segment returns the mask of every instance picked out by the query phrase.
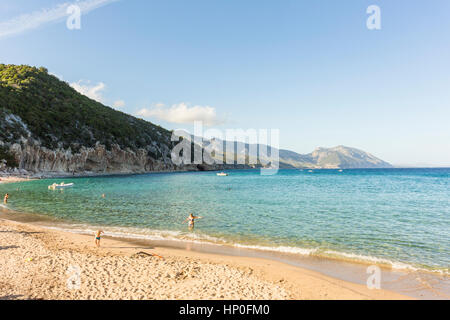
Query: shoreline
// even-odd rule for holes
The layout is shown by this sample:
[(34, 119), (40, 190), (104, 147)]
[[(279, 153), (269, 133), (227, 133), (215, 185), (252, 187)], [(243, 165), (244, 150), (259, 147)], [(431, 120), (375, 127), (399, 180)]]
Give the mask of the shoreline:
[[(4, 182), (7, 183), (19, 182), (44, 179), (73, 178), (94, 177), (122, 176), (127, 175), (143, 175), (155, 173), (177, 173), (200, 172), (232, 171), (253, 170), (259, 170), (262, 168), (231, 168), (211, 169), (203, 170), (187, 168), (177, 170), (161, 170), (137, 172), (129, 171), (131, 172), (92, 172), (88, 171), (72, 173), (70, 172), (50, 172), (52, 171), (33, 173), (20, 173), (0, 171), (0, 183)], [(409, 170), (410, 169), (450, 169), (448, 166), (428, 167), (398, 167), (394, 166), (387, 168), (319, 168), (314, 167), (284, 168), (279, 168), (279, 170), (322, 170), (327, 171), (344, 170), (348, 171), (357, 170), (378, 170), (401, 169)]]
[[(12, 182), (19, 182), (31, 180), (69, 178), (101, 177), (136, 175), (143, 175), (156, 173), (177, 173), (200, 172), (214, 172), (226, 170), (226, 171), (237, 170), (260, 170), (261, 168), (244, 167), (224, 168), (206, 168), (202, 169), (191, 167), (183, 167), (185, 168), (163, 170), (141, 171), (105, 172), (95, 172), (91, 171), (75, 172), (68, 172), (50, 171), (29, 173), (28, 171), (21, 169), (17, 172), (10, 172), (0, 171), (0, 184), (3, 179), (8, 180), (8, 178)], [(289, 169), (298, 170), (295, 168), (287, 168)]]
[[(427, 271), (398, 270), (378, 264), (381, 272), (381, 290), (368, 290), (366, 283), (368, 277), (367, 270), (369, 263), (325, 257), (259, 250), (252, 248), (237, 247), (229, 245), (179, 239), (175, 240), (164, 239), (160, 240), (119, 236), (113, 233), (107, 231), (105, 238), (108, 242), (121, 243), (121, 248), (154, 248), (158, 253), (162, 252), (177, 256), (183, 255), (186, 259), (205, 255), (208, 259), (214, 257), (226, 265), (245, 266), (249, 263), (247, 259), (267, 262), (267, 266), (274, 264), (278, 267), (274, 270), (265, 270), (272, 278), (293, 270), (301, 276), (305, 274), (312, 274), (326, 280), (327, 283), (340, 282), (352, 287), (359, 294), (348, 296), (335, 287), (321, 286), (326, 292), (312, 293), (305, 295), (295, 294), (288, 299), (434, 299), (450, 299), (450, 277)], [(67, 228), (68, 223), (49, 218), (44, 220), (38, 215), (13, 211), (3, 206), (0, 210), (0, 230), (3, 223), (11, 223), (27, 228), (33, 228), (44, 234), (55, 234), (63, 237), (73, 244), (81, 239), (91, 239), (83, 242), (83, 249), (93, 248), (91, 242), (93, 236), (87, 229), (81, 230)], [(71, 247), (71, 251), (80, 252), (81, 242)], [(302, 286), (295, 278), (291, 277), (287, 283)], [(335, 295), (328, 295), (328, 290), (338, 290)], [(246, 296), (236, 298), (251, 300), (255, 298)], [(213, 297), (204, 297), (201, 299), (212, 299)], [(0, 242), (0, 250), (4, 244)], [(51, 244), (53, 248), (57, 244)]]
[(10, 183), (16, 183), (21, 182), (30, 181), (38, 179), (38, 178), (29, 177), (17, 176), (0, 176), (0, 184), (5, 183), (3, 184)]
[[(22, 295), (16, 298), (69, 299), (131, 299), (135, 298), (152, 299), (312, 299), (412, 299), (410, 297), (386, 290), (370, 290), (366, 286), (330, 277), (317, 272), (277, 261), (256, 257), (234, 256), (163, 247), (150, 242), (130, 241), (107, 237), (102, 240), (102, 247), (98, 249), (93, 245), (93, 236), (83, 235), (48, 229), (35, 225), (0, 219), (0, 239), (2, 239), (0, 254), (8, 258), (4, 263), (10, 267), (0, 267), (0, 273), (10, 273), (2, 275), (2, 286), (0, 286), (0, 297)], [(152, 275), (166, 273), (168, 277), (159, 277), (158, 281), (165, 283), (165, 278), (170, 279), (164, 290), (150, 289), (147, 296), (144, 288), (133, 296), (126, 293), (134, 287), (126, 283), (121, 283), (123, 274), (115, 276), (118, 260), (132, 268), (125, 270), (130, 281), (151, 281)], [(70, 263), (66, 257), (71, 257), (90, 278), (79, 290), (68, 290), (65, 286), (64, 268)], [(15, 251), (24, 250), (25, 254), (21, 253), (19, 261), (28, 267), (23, 270), (16, 270), (11, 266)], [(165, 260), (154, 257), (131, 258), (139, 252), (161, 255)], [(45, 282), (35, 275), (50, 266), (52, 271), (45, 274)], [(204, 273), (196, 273), (191, 269), (193, 265), (210, 270)], [(33, 251), (27, 247), (27, 240), (40, 249)], [(9, 247), (4, 241), (11, 237), (15, 237), (13, 245)], [(200, 290), (191, 282), (200, 283), (206, 287)], [(207, 285), (212, 281), (218, 282), (218, 293), (216, 287)], [(152, 266), (145, 267), (141, 261), (149, 262)], [(108, 295), (109, 290), (119, 290)], [(45, 251), (45, 255), (39, 255), (39, 251)], [(99, 262), (102, 266), (105, 260), (107, 264), (99, 268)], [(193, 277), (195, 281), (185, 279)], [(27, 286), (22, 285), (16, 286), (24, 282)], [(189, 273), (184, 274), (187, 267)], [(51, 292), (59, 292), (56, 296)], [(134, 283), (138, 286), (142, 283)]]
[(217, 238), (213, 236), (196, 234), (190, 238), (190, 234), (184, 234), (180, 238), (177, 231), (167, 230), (151, 230), (128, 227), (101, 225), (92, 225), (72, 221), (67, 221), (37, 213), (32, 213), (17, 211), (0, 204), (0, 212), (6, 220), (35, 225), (48, 229), (82, 235), (91, 234), (98, 229), (108, 230), (108, 237), (125, 241), (158, 243), (160, 246), (178, 249), (185, 249), (188, 242), (190, 248), (200, 251), (230, 255), (241, 255), (243, 251), (246, 255), (263, 257), (273, 260), (279, 259), (295, 265), (298, 264), (295, 258), (325, 260), (330, 264), (347, 264), (357, 266), (361, 268), (375, 265), (388, 272), (395, 272), (403, 275), (414, 273), (428, 274), (437, 277), (441, 276), (450, 282), (450, 275), (448, 269), (443, 269), (416, 265), (406, 262), (402, 262), (374, 256), (367, 256), (343, 251), (327, 250), (321, 250), (317, 248), (307, 248), (279, 245), (259, 244), (247, 244), (230, 242), (225, 239)]
[[(149, 246), (164, 250), (171, 250), (216, 256), (233, 259), (238, 258), (252, 258), (279, 263), (296, 268), (303, 271), (316, 272), (324, 277), (366, 287), (367, 274), (366, 269), (371, 263), (380, 267), (382, 271), (382, 288), (407, 298), (430, 299), (450, 299), (450, 277), (446, 275), (440, 277), (432, 272), (422, 272), (393, 269), (378, 262), (356, 261), (341, 259), (333, 257), (323, 257), (296, 254), (283, 252), (272, 252), (268, 250), (259, 250), (255, 248), (244, 247), (190, 240), (179, 239), (175, 240), (163, 239), (158, 240), (152, 239), (138, 239), (110, 233), (108, 239), (134, 245)], [(60, 226), (64, 224), (74, 226), (69, 223), (48, 218), (41, 219), (40, 215), (12, 211), (8, 207), (2, 206), (0, 220), (4, 217), (8, 220), (30, 227), (38, 228), (47, 232), (53, 232), (76, 236), (90, 237), (73, 230), (64, 230)], [(28, 179), (10, 182), (28, 181)], [(105, 226), (105, 230), (109, 229)], [(443, 282), (442, 286), (439, 282)]]

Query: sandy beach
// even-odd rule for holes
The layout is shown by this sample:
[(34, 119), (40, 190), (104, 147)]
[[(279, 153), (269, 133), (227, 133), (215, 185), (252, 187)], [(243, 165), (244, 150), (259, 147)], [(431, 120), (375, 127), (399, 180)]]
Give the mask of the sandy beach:
[(33, 180), (36, 178), (27, 177), (13, 176), (15, 175), (7, 176), (1, 176), (0, 174), (0, 184), (3, 183), (12, 183), (28, 181)]
[(48, 229), (36, 226), (2, 219), (0, 223), (0, 299), (234, 299), (408, 299), (409, 297), (383, 290), (370, 290), (364, 286), (328, 277), (316, 272), (265, 259), (229, 256), (201, 253), (190, 251), (137, 245), (129, 242), (104, 237), (101, 248), (95, 248), (93, 236), (81, 235)]

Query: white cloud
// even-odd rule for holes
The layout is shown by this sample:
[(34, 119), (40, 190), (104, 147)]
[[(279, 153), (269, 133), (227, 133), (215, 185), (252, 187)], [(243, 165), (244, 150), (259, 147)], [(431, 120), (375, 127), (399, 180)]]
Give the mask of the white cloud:
[(125, 105), (125, 101), (123, 100), (118, 100), (114, 102), (113, 105), (114, 108), (123, 108)]
[(100, 82), (92, 86), (90, 81), (79, 80), (81, 81), (75, 82), (70, 84), (75, 90), (84, 95), (90, 98), (99, 102), (104, 103), (103, 91), (106, 87), (106, 85), (102, 82)]
[(146, 117), (154, 117), (171, 123), (175, 123), (182, 124), (191, 123), (195, 121), (202, 121), (204, 125), (209, 126), (221, 124), (225, 121), (217, 116), (215, 108), (208, 106), (194, 106), (190, 107), (185, 103), (178, 103), (180, 104), (175, 104), (170, 107), (166, 107), (162, 104), (157, 104), (154, 108), (148, 109), (145, 108), (138, 111), (136, 115), (148, 118)]
[(60, 21), (67, 17), (68, 17), (67, 10), (69, 6), (74, 4), (79, 6), (83, 15), (93, 10), (119, 0), (83, 0), (85, 1), (70, 2), (66, 2), (58, 5), (52, 8), (46, 8), (30, 13), (20, 15), (9, 20), (8, 21), (0, 22), (0, 39), (19, 34), (39, 27), (48, 23)]

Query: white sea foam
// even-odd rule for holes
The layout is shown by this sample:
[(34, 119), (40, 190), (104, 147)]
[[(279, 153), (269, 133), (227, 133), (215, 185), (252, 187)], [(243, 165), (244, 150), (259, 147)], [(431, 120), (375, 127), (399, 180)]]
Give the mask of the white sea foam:
[(341, 260), (346, 260), (364, 263), (370, 263), (389, 266), (393, 269), (399, 270), (416, 271), (424, 271), (438, 273), (446, 275), (450, 274), (449, 270), (419, 268), (407, 263), (398, 262), (383, 258), (331, 250), (322, 250), (318, 248), (307, 248), (288, 246), (270, 246), (246, 244), (231, 242), (225, 239), (197, 233), (188, 233), (179, 231), (163, 230), (152, 230), (140, 228), (112, 227), (106, 227), (82, 225), (73, 225), (61, 224), (57, 226), (47, 226), (46, 228), (76, 233), (93, 235), (97, 229), (107, 229), (106, 235), (112, 237), (130, 239), (156, 241), (173, 241), (185, 243), (188, 242), (198, 244), (224, 245), (226, 246), (251, 250), (307, 256), (313, 256)]
[(352, 253), (340, 252), (331, 250), (327, 250), (322, 253), (326, 256), (342, 258), (346, 258), (350, 260), (369, 263), (373, 263), (378, 264), (391, 266), (393, 269), (417, 271), (421, 269), (408, 264), (399, 262), (392, 261), (384, 258), (380, 258), (372, 256), (363, 255)]
[(81, 225), (60, 225), (56, 226), (47, 226), (46, 228), (81, 234), (94, 234), (96, 230), (101, 229), (109, 230), (104, 234), (111, 237), (142, 240), (165, 241), (169, 240), (171, 241), (203, 243), (225, 243), (225, 241), (218, 238), (205, 235), (191, 234), (180, 232), (182, 231), (160, 230), (153, 230), (133, 228), (113, 227), (100, 227)]
[(253, 245), (237, 244), (233, 244), (234, 247), (249, 249), (255, 250), (266, 251), (278, 252), (296, 254), (303, 255), (305, 256), (312, 255), (318, 251), (318, 249), (312, 249), (296, 247), (284, 246), (267, 246)]

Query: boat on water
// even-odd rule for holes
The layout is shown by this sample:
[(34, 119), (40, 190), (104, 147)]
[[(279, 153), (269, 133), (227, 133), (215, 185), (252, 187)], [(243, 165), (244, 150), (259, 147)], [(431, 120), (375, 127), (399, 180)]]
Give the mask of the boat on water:
[(220, 172), (221, 173), (217, 173), (217, 176), (228, 176), (228, 173)]
[(343, 172), (342, 168), (340, 171), (339, 169), (339, 172)]
[(51, 190), (62, 189), (66, 188), (71, 187), (75, 184), (74, 183), (70, 183), (66, 184), (63, 182), (59, 184), (55, 183), (51, 184), (53, 185), (48, 186), (48, 189)]

